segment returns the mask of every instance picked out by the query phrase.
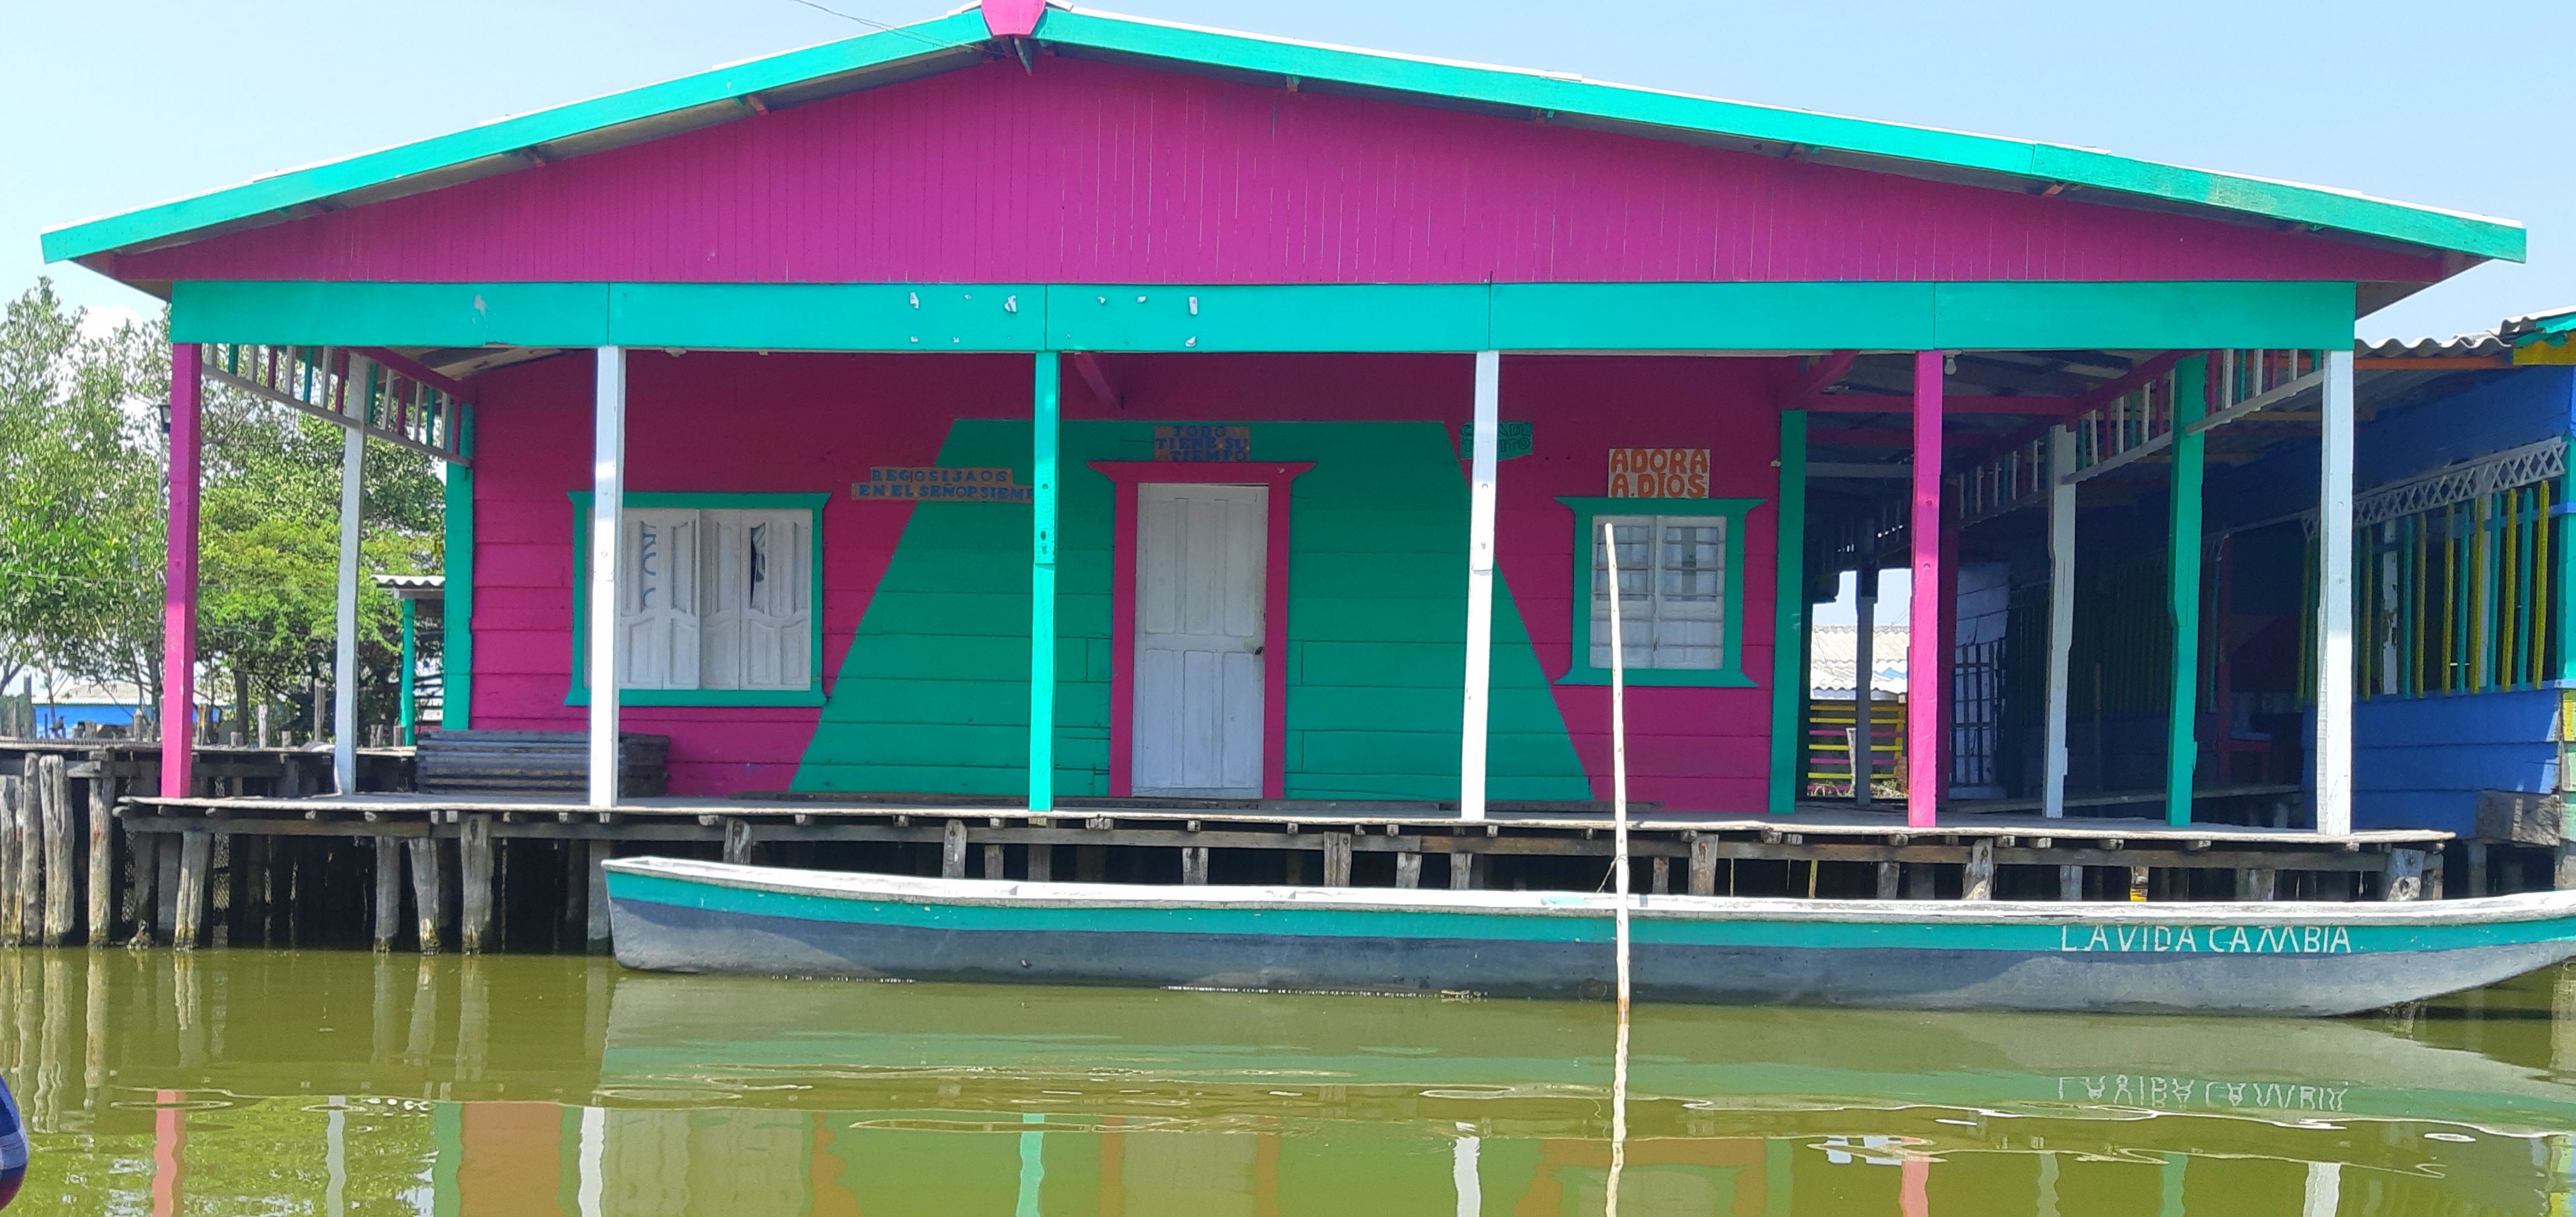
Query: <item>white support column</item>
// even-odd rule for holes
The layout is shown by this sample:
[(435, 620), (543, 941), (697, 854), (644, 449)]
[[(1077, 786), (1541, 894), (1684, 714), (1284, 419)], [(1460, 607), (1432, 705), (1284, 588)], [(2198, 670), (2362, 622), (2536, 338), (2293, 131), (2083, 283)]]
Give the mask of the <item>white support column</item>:
[[(357, 747), (361, 729), (357, 719), (357, 677), (358, 583), (362, 521), (362, 492), (365, 435), (355, 426), (343, 429), (339, 544), (336, 591), (333, 733), (333, 770), (336, 792), (345, 796), (357, 790)], [(343, 380), (343, 411), (363, 421), (367, 411), (366, 399), (372, 378), (367, 360), (351, 355)]]
[(2353, 570), (2354, 355), (2348, 348), (2326, 352), (2322, 398), (2321, 489), (2318, 523), (2320, 563), (2317, 654), (2316, 764), (2316, 828), (2320, 833), (2343, 834), (2351, 832), (2352, 744), (2354, 687)]
[(587, 640), (589, 705), (588, 802), (595, 808), (613, 807), (618, 799), (619, 690), (622, 684), (617, 628), (622, 586), (621, 557), (626, 360), (622, 347), (598, 347), (594, 415), (594, 472), (590, 536)]
[(2070, 427), (2053, 426), (2049, 434), (2049, 541), (2050, 563), (2044, 807), (2047, 817), (2062, 817), (2069, 764), (2068, 731), (2071, 647), (2074, 617), (2077, 485), (2068, 479), (2075, 471), (2075, 442)]
[(1499, 352), (1485, 350), (1475, 355), (1466, 639), (1461, 764), (1461, 817), (1467, 821), (1485, 818), (1494, 555), (1499, 418)]

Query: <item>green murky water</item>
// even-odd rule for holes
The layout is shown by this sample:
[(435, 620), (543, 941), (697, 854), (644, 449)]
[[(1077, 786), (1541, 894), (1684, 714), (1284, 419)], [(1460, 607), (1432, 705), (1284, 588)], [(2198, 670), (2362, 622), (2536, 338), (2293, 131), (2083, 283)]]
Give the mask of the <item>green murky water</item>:
[[(525, 956), (474, 960), (311, 952), (0, 952), (0, 1060), (34, 1131), (35, 1167), (15, 1213), (761, 1215), (1599, 1214), (1610, 1176), (1611, 1013), (1601, 1005), (807, 982), (628, 974), (603, 961)], [(2110, 1214), (2561, 1214), (2576, 1170), (2576, 972), (2551, 971), (2390, 1019), (2260, 1021), (1640, 1008), (1619, 1210), (1624, 1214)]]

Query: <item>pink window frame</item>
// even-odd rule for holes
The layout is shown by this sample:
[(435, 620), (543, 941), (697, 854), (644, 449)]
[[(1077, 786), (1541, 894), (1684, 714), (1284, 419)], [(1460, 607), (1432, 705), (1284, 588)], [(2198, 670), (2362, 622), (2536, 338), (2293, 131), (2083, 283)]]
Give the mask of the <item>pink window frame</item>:
[(1114, 487), (1111, 699), (1109, 729), (1109, 795), (1131, 797), (1134, 691), (1138, 486), (1147, 483), (1262, 485), (1268, 489), (1265, 529), (1264, 618), (1264, 755), (1262, 798), (1284, 799), (1287, 632), (1291, 482), (1312, 467), (1312, 462), (1176, 462), (1094, 461), (1088, 466), (1111, 480)]

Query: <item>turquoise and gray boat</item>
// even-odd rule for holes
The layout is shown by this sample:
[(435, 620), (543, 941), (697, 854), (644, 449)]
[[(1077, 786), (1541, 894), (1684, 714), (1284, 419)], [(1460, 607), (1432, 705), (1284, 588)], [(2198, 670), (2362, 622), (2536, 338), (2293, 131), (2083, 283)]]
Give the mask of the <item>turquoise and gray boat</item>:
[[(1317, 992), (1471, 993), (1492, 996), (1577, 997), (1605, 995), (1615, 976), (1611, 894), (1297, 887), (1159, 886), (936, 879), (647, 858), (607, 862), (615, 954), (626, 967), (660, 971)], [(1812, 1004), (1886, 1008), (2329, 1015), (2367, 1010), (2492, 983), (2576, 956), (2576, 891), (2433, 902), (2114, 904), (1854, 901), (1631, 895), (1634, 988), (1640, 1000), (1728, 1004)]]

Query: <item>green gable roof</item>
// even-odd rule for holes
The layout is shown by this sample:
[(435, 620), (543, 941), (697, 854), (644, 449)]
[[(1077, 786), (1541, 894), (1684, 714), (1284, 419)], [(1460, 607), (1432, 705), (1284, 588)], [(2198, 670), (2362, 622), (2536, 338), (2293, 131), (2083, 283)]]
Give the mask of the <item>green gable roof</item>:
[[(2112, 201), (2169, 210), (2207, 209), (2487, 258), (2523, 260), (2526, 231), (2511, 221), (2383, 200), (2349, 192), (2160, 164), (2086, 149), (1829, 115), (1587, 81), (1574, 77), (1341, 48), (1071, 9), (1049, 8), (1034, 39), (1063, 53), (1154, 61), (1188, 70), (1280, 77), (1428, 103), (1545, 113), (1552, 121), (1696, 142), (1792, 148), (1809, 158), (1882, 171), (1998, 185), (2054, 185), (2104, 193)], [(177, 201), (45, 232), (42, 251), (49, 262), (172, 242), (192, 233), (258, 222), (324, 204), (356, 205), (529, 164), (631, 143), (727, 119), (765, 98), (784, 102), (901, 80), (974, 62), (993, 50), (981, 15), (973, 8), (921, 23), (759, 59), (273, 176)]]

